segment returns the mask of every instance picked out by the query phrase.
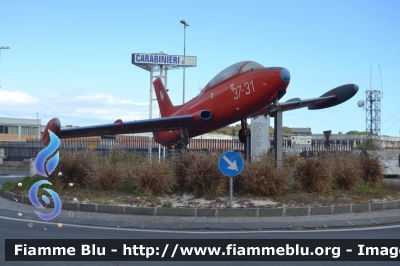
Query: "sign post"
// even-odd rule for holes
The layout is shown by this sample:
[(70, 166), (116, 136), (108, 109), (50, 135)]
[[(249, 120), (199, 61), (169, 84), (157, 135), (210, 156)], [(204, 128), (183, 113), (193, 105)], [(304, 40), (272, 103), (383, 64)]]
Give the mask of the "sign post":
[(233, 193), (233, 177), (239, 174), (243, 170), (244, 162), (241, 156), (237, 153), (233, 151), (230, 151), (223, 153), (219, 159), (218, 164), (219, 170), (220, 168), (221, 173), (230, 178), (230, 207), (234, 206), (233, 205), (232, 203)]

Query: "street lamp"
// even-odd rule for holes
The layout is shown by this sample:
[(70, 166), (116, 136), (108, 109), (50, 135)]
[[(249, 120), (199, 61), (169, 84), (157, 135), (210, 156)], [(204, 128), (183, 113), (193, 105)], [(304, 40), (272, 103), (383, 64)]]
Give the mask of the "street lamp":
[[(0, 47), (0, 62), (1, 60), (1, 50), (4, 49), (11, 49), (7, 46), (4, 46)], [(1, 86), (0, 85), (0, 87), (1, 87)]]
[(186, 26), (188, 26), (190, 25), (186, 23), (184, 19), (182, 19), (181, 21), (180, 19), (180, 24), (181, 22), (184, 26), (184, 60), (183, 77), (183, 105), (185, 102), (185, 68), (186, 64), (185, 51), (186, 32)]
[(1, 50), (4, 49), (11, 49), (7, 46), (4, 46), (0, 47), (0, 61), (1, 59)]
[(39, 135), (40, 137), (40, 131), (38, 123), (38, 113), (36, 113), (37, 117), (37, 123), (38, 133), (38, 137), (37, 135), (38, 139), (39, 141), (40, 139)]

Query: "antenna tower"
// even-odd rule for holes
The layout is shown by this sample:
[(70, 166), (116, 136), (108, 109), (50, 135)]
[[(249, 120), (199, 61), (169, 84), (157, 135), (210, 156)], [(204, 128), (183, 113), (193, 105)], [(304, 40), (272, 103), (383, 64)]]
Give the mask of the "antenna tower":
[[(366, 90), (366, 131), (369, 132), (368, 139), (372, 140), (375, 145), (379, 145), (379, 136), (381, 132), (381, 99), (383, 96), (383, 92), (376, 90), (372, 90), (372, 77), (372, 66), (370, 66), (370, 90)], [(381, 88), (382, 86), (382, 79), (381, 81)], [(380, 65), (379, 68), (380, 71)]]

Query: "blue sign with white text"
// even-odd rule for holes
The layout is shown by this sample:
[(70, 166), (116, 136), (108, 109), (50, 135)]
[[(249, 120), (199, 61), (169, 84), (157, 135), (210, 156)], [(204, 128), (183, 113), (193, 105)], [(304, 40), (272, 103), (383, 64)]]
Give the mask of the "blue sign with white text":
[(237, 153), (233, 151), (228, 151), (221, 155), (221, 156), (218, 162), (218, 166), (221, 172), (225, 175), (229, 177), (232, 177), (238, 175), (243, 170), (244, 162), (241, 156)]

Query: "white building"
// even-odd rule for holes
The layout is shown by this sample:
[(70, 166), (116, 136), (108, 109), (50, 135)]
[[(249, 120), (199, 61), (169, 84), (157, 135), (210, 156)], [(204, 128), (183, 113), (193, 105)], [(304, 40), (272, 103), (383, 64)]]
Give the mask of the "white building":
[(10, 118), (0, 117), (0, 140), (9, 141), (24, 141), (30, 139), (40, 139), (41, 119), (36, 119), (14, 118)]

